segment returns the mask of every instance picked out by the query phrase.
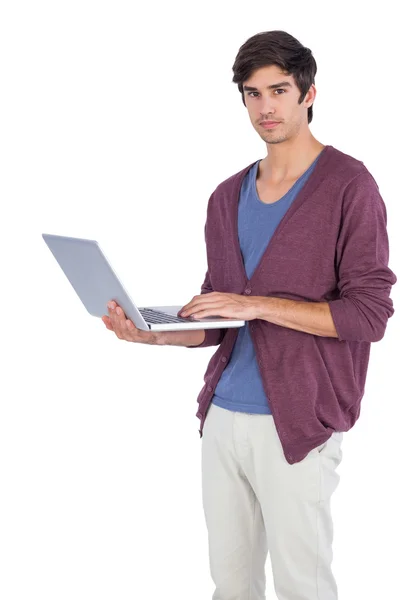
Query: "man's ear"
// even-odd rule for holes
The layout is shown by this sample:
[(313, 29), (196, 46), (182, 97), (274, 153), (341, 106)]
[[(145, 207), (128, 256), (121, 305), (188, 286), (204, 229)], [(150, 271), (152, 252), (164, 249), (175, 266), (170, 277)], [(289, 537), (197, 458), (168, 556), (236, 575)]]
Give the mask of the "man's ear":
[(312, 84), (309, 89), (305, 97), (304, 102), (305, 106), (308, 108), (313, 105), (314, 102), (316, 97), (317, 92), (316, 88), (314, 84)]

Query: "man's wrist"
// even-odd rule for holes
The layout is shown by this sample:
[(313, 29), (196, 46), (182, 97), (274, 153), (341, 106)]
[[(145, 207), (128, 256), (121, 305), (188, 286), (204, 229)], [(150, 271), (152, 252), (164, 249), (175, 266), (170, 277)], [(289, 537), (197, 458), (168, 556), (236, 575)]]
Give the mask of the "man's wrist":
[(162, 336), (164, 332), (154, 332), (153, 335), (154, 335), (152, 344), (155, 345), (165, 345), (165, 341), (163, 341), (163, 337)]
[(269, 308), (270, 303), (269, 302), (271, 299), (267, 297), (259, 296), (256, 296), (248, 298), (251, 303), (255, 316), (252, 318), (257, 319), (261, 319), (268, 320)]
[(187, 347), (200, 345), (205, 339), (205, 329), (200, 329), (198, 330), (183, 330), (159, 332), (154, 332), (155, 338), (154, 344), (158, 345), (166, 345)]

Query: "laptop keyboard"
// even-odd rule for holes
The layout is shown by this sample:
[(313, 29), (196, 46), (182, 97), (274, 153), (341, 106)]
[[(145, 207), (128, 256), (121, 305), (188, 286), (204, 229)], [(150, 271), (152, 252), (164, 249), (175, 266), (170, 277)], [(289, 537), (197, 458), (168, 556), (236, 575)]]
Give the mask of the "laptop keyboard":
[(176, 317), (163, 312), (162, 312), (147, 308), (139, 309), (139, 310), (145, 321), (153, 324), (174, 323), (187, 322), (194, 319), (191, 318), (184, 318), (176, 316)]

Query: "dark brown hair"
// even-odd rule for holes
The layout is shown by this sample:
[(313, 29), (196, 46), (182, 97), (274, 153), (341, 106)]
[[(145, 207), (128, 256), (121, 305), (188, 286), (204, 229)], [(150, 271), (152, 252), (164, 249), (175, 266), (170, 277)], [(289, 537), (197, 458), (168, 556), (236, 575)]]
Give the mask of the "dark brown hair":
[[(232, 81), (237, 84), (244, 106), (245, 102), (243, 88), (243, 82), (250, 78), (253, 72), (259, 68), (272, 65), (278, 66), (287, 75), (293, 75), (296, 84), (300, 91), (300, 96), (298, 103), (302, 103), (311, 85), (315, 83), (315, 77), (317, 70), (317, 65), (310, 49), (304, 46), (295, 38), (287, 32), (280, 30), (274, 30), (256, 34), (247, 40), (240, 48), (232, 68), (234, 75)], [(308, 124), (313, 120), (313, 105), (308, 108)]]

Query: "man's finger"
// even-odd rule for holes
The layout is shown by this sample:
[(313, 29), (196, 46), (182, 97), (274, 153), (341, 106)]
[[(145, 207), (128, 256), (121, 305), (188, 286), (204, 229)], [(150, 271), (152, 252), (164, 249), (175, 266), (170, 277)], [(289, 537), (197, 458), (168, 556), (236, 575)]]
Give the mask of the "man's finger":
[[(125, 320), (126, 319), (121, 307), (119, 307), (115, 302), (111, 303), (116, 307), (113, 309), (108, 307), (110, 317), (111, 325), (114, 331), (118, 338), (122, 339)], [(118, 308), (121, 313), (119, 316), (117, 312)]]
[(125, 314), (123, 312), (121, 308), (121, 315), (116, 314), (116, 309), (114, 312), (110, 311), (111, 317), (111, 325), (114, 331), (118, 338), (127, 341), (139, 341), (137, 336), (138, 330), (131, 320), (126, 318)]
[(110, 318), (107, 316), (103, 316), (102, 319), (103, 323), (105, 324), (106, 328), (112, 331), (114, 331), (113, 330)]
[[(148, 343), (148, 339), (154, 335), (150, 332), (145, 332), (138, 329), (132, 321), (126, 317), (122, 308), (118, 306), (114, 301), (114, 311), (108, 306), (109, 316), (102, 317), (108, 329), (112, 330), (119, 339), (131, 342)], [(117, 313), (118, 308), (122, 314), (118, 315)]]
[(185, 309), (180, 312), (183, 317), (187, 317), (202, 310), (209, 309), (209, 308), (215, 310), (226, 305), (226, 301), (218, 297), (211, 298), (207, 298), (208, 294), (204, 294), (204, 296), (197, 301), (189, 304)]

